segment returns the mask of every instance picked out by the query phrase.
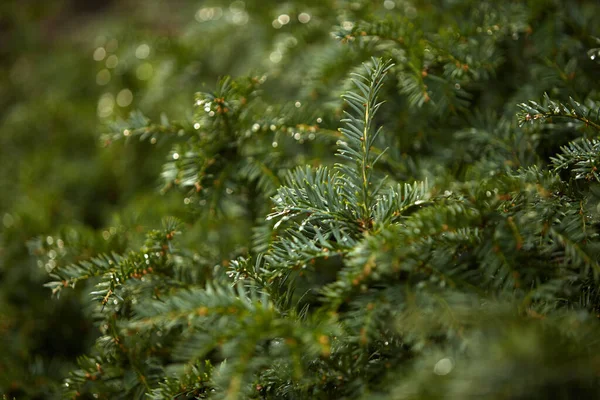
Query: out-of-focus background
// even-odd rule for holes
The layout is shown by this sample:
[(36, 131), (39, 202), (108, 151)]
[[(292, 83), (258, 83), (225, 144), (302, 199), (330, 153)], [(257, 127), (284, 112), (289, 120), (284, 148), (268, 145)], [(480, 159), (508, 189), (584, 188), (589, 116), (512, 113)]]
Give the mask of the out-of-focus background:
[[(60, 248), (64, 246), (52, 234), (59, 233), (90, 253), (71, 255), (75, 261), (100, 251), (124, 250), (123, 237), (138, 238), (141, 231), (156, 224), (164, 215), (178, 215), (181, 197), (158, 193), (160, 168), (168, 149), (145, 142), (134, 145), (112, 144), (101, 135), (108, 130), (106, 122), (125, 117), (138, 108), (155, 121), (163, 115), (180, 120), (189, 120), (195, 92), (214, 86), (218, 76), (269, 73), (270, 94), (287, 98), (313, 89), (293, 77), (309, 75), (313, 48), (323, 54), (323, 43), (330, 41), (329, 32), (337, 17), (326, 2), (314, 0), (289, 4), (278, 1), (224, 1), (150, 0), (140, 1), (56, 0), (45, 2), (30, 0), (0, 2), (0, 392), (11, 398), (52, 398), (57, 385), (75, 365), (76, 356), (85, 353), (97, 335), (90, 319), (83, 316), (91, 300), (78, 289), (52, 301), (44, 283), (49, 280), (46, 270), (51, 268), (29, 254), (26, 243), (36, 237)], [(333, 81), (322, 80), (317, 89), (327, 93)], [(336, 50), (335, 60), (350, 57), (347, 52)], [(293, 61), (285, 54), (303, 47)], [(299, 16), (290, 22), (287, 12)]]

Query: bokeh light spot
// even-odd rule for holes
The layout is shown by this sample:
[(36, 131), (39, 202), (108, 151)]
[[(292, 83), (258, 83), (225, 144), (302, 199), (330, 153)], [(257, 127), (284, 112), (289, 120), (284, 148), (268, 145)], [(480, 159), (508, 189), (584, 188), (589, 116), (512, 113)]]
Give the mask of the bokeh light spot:
[(109, 70), (108, 69), (104, 69), (100, 71), (99, 71), (96, 76), (96, 83), (101, 86), (105, 85), (109, 83), (111, 79), (111, 75)]
[(135, 54), (138, 59), (145, 59), (149, 56), (150, 52), (150, 46), (146, 44), (140, 44), (136, 49)]
[(106, 50), (102, 47), (97, 47), (93, 54), (93, 59), (96, 61), (101, 61), (105, 58), (106, 54)]
[(128, 89), (122, 89), (117, 95), (116, 100), (117, 104), (121, 107), (125, 107), (129, 106), (132, 102), (133, 98), (133, 93)]

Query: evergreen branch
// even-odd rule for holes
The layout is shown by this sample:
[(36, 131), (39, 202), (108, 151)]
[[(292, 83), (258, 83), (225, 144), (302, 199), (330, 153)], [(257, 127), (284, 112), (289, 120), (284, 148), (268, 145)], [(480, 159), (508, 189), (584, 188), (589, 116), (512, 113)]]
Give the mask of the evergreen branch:
[(314, 222), (321, 225), (326, 225), (333, 221), (352, 219), (352, 215), (342, 202), (342, 188), (336, 184), (339, 179), (337, 173), (331, 173), (327, 167), (319, 167), (314, 171), (308, 166), (304, 168), (299, 168), (288, 174), (288, 186), (280, 187), (274, 199), (274, 211), (266, 219), (281, 218), (275, 225), (275, 229), (284, 222), (298, 216), (305, 216), (304, 225)]
[(308, 167), (303, 169), (299, 168), (288, 177), (288, 185), (279, 189), (278, 194), (274, 198), (275, 210), (267, 219), (281, 218), (275, 225), (275, 229), (283, 222), (302, 215), (307, 215), (301, 225), (314, 224), (326, 229), (331, 223), (342, 224), (355, 231), (358, 223), (359, 231), (371, 228), (375, 202), (378, 188), (373, 188), (372, 169), (382, 153), (375, 158), (371, 157), (371, 149), (382, 129), (372, 132), (372, 121), (382, 103), (378, 103), (378, 96), (383, 84), (383, 78), (392, 65), (374, 58), (370, 67), (365, 65), (366, 75), (355, 74), (352, 80), (358, 91), (346, 93), (343, 97), (352, 112), (346, 112), (346, 128), (340, 128), (345, 140), (338, 140), (338, 155), (353, 162), (352, 166), (336, 164), (336, 172), (331, 173), (327, 168), (321, 167), (314, 172)]
[(209, 361), (205, 360), (203, 363), (199, 362), (183, 367), (184, 371), (166, 378), (161, 382), (147, 394), (148, 398), (152, 400), (174, 399), (184, 395), (187, 398), (203, 399), (208, 398), (213, 391), (214, 387), (211, 382), (214, 369)]
[(589, 126), (593, 128), (597, 131), (600, 131), (600, 106), (593, 102), (588, 106), (582, 104), (570, 97), (568, 104), (552, 100), (546, 93), (544, 96), (544, 103), (540, 104), (534, 101), (529, 101), (529, 103), (522, 103), (517, 106), (522, 110), (518, 115), (519, 124), (522, 125), (528, 122), (532, 124), (535, 120), (543, 122), (547, 119), (555, 117), (577, 120), (584, 123), (586, 127)]
[(139, 278), (149, 273), (159, 273), (169, 261), (169, 256), (173, 251), (171, 243), (174, 236), (178, 233), (179, 221), (174, 218), (164, 218), (162, 231), (152, 231), (147, 234), (147, 241), (139, 252), (132, 251), (125, 255), (111, 254), (113, 255), (104, 254), (94, 257), (89, 260), (63, 266), (57, 266), (49, 273), (55, 280), (44, 285), (52, 290), (53, 295), (59, 296), (61, 291), (65, 288), (70, 287), (74, 288), (77, 284), (95, 277), (100, 277), (101, 281), (96, 284), (98, 290), (91, 292), (95, 299), (101, 302), (103, 306), (107, 304), (110, 298), (115, 295), (117, 289), (125, 284), (128, 279)]
[(357, 163), (358, 171), (350, 175), (348, 182), (360, 190), (359, 204), (362, 209), (360, 217), (364, 220), (370, 219), (373, 200), (373, 194), (371, 188), (371, 181), (372, 169), (376, 161), (371, 158), (370, 151), (381, 131), (381, 127), (372, 133), (372, 121), (382, 103), (378, 102), (378, 95), (383, 83), (383, 79), (393, 64), (373, 58), (371, 67), (365, 65), (366, 75), (353, 74), (352, 80), (358, 92), (349, 92), (342, 96), (353, 112), (345, 112), (347, 118), (341, 121), (346, 123), (346, 128), (339, 128), (344, 135), (345, 140), (338, 141), (338, 155)]
[(481, 213), (471, 206), (459, 202), (450, 201), (419, 209), (399, 223), (390, 226), (386, 229), (371, 235), (356, 245), (348, 255), (346, 265), (338, 274), (337, 280), (322, 289), (322, 294), (334, 309), (340, 306), (340, 302), (345, 298), (368, 287), (377, 287), (381, 285), (390, 285), (394, 282), (425, 282), (435, 276), (435, 280), (451, 287), (463, 287), (478, 290), (475, 284), (471, 282), (474, 273), (460, 263), (458, 255), (464, 252), (464, 246), (473, 246), (480, 242), (481, 233), (477, 229), (469, 227), (481, 224)]
[(280, 178), (274, 170), (268, 165), (268, 161), (262, 161), (254, 157), (250, 157), (243, 160), (239, 169), (240, 177), (250, 182), (256, 181), (258, 189), (267, 196), (272, 196), (276, 191), (276, 190), (281, 184)]
[[(297, 169), (288, 175), (288, 186), (280, 187), (274, 199), (274, 211), (266, 219), (278, 218), (275, 230), (285, 221), (292, 221), (296, 229), (286, 231), (286, 235), (273, 243), (267, 253), (267, 259), (272, 268), (302, 267), (320, 257), (326, 258), (333, 253), (343, 254), (350, 250), (362, 232), (372, 230), (375, 220), (382, 226), (392, 222), (393, 218), (405, 214), (409, 207), (420, 204), (425, 196), (424, 186), (406, 186), (397, 193), (391, 188), (386, 195), (377, 196), (384, 182), (373, 188), (372, 169), (382, 153), (373, 158), (370, 152), (381, 130), (372, 131), (373, 119), (382, 103), (378, 102), (378, 94), (383, 84), (383, 78), (392, 65), (373, 58), (372, 66), (367, 67), (365, 76), (356, 74), (352, 80), (357, 92), (349, 92), (343, 96), (352, 112), (346, 112), (346, 127), (340, 129), (345, 139), (338, 141), (338, 155), (351, 161), (354, 165), (336, 164), (334, 173), (322, 166), (313, 171), (310, 167)], [(302, 218), (301, 222), (293, 219)]]
[(331, 223), (329, 229), (321, 231), (318, 226), (306, 225), (301, 233), (294, 230), (290, 229), (285, 232), (290, 236), (286, 240), (276, 241), (271, 247), (267, 253), (267, 258), (270, 264), (276, 268), (280, 268), (286, 266), (292, 266), (295, 268), (306, 268), (308, 264), (314, 264), (316, 258), (328, 258), (332, 256), (345, 254), (356, 245), (357, 241), (352, 235), (337, 227)]
[(415, 210), (420, 206), (426, 205), (429, 195), (426, 182), (414, 182), (412, 185), (407, 183), (398, 185), (396, 189), (391, 189), (379, 198), (376, 205), (376, 209), (374, 215), (374, 220), (375, 224), (385, 225), (386, 224), (396, 222), (401, 218), (406, 218), (411, 210)]
[(568, 145), (560, 147), (562, 152), (551, 158), (552, 163), (556, 172), (573, 167), (572, 171), (576, 174), (574, 179), (583, 179), (600, 181), (600, 176), (597, 171), (600, 164), (600, 141), (595, 139), (582, 138), (571, 142)]
[(572, 263), (576, 265), (579, 264), (583, 266), (582, 276), (587, 276), (591, 273), (597, 282), (600, 277), (600, 264), (599, 262), (600, 252), (592, 250), (574, 236), (572, 225), (579, 225), (578, 221), (572, 220), (570, 224), (565, 224), (561, 227), (553, 228), (549, 230), (549, 237), (553, 239), (557, 245), (561, 246), (564, 250), (565, 259), (561, 264), (568, 266)]
[[(136, 316), (127, 327), (137, 332), (150, 331), (157, 328), (171, 330), (184, 326), (189, 328), (172, 352), (176, 359), (190, 363), (195, 363), (217, 348), (220, 352), (219, 370), (213, 373), (213, 381), (216, 386), (223, 388), (222, 395), (232, 399), (238, 399), (246, 392), (253, 375), (272, 364), (274, 354), (279, 354), (283, 357), (292, 354), (297, 363), (296, 368), (302, 371), (304, 361), (320, 354), (329, 354), (329, 336), (337, 332), (337, 328), (330, 318), (322, 316), (302, 319), (295, 315), (282, 315), (265, 293), (259, 294), (252, 290), (246, 291), (239, 284), (236, 289), (211, 285), (202, 290), (181, 291), (161, 301), (153, 301), (135, 307)], [(217, 333), (211, 329), (215, 326), (221, 327)]]
[(101, 140), (104, 145), (108, 145), (115, 141), (123, 139), (127, 141), (138, 136), (140, 141), (148, 141), (152, 144), (159, 144), (169, 139), (174, 139), (183, 140), (188, 138), (193, 129), (190, 123), (185, 123), (170, 121), (166, 115), (162, 113), (160, 123), (154, 123), (140, 111), (136, 110), (131, 112), (127, 120), (117, 120), (109, 124), (109, 128), (112, 132), (101, 135)]

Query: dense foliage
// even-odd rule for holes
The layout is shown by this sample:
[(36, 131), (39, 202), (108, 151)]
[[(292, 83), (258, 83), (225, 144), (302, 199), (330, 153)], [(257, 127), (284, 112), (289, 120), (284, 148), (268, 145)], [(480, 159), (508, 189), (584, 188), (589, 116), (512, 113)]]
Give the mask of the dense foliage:
[(405, 0), (235, 1), (125, 3), (80, 10), (67, 3), (6, 5), (0, 32), (12, 45), (0, 48), (0, 127), (0, 214), (3, 230), (0, 236), (0, 389), (9, 398), (191, 399), (195, 398), (334, 399), (543, 399), (596, 398), (600, 393), (600, 325), (600, 173), (600, 33), (594, 18), (600, 11), (597, 1), (557, 1)]

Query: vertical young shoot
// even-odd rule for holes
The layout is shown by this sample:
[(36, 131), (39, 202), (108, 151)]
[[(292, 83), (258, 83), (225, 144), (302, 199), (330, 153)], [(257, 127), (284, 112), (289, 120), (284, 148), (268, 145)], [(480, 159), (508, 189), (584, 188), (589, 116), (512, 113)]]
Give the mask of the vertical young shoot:
[(383, 78), (393, 65), (388, 61), (384, 62), (380, 59), (372, 58), (372, 65), (365, 65), (366, 74), (353, 74), (352, 81), (358, 90), (354, 92), (348, 92), (342, 96), (352, 111), (344, 111), (346, 118), (342, 120), (346, 126), (339, 129), (345, 140), (338, 141), (338, 155), (354, 162), (355, 168), (339, 164), (335, 166), (341, 173), (341, 178), (347, 190), (352, 190), (349, 194), (349, 200), (358, 200), (357, 206), (360, 220), (366, 222), (370, 219), (375, 199), (371, 176), (373, 167), (383, 152), (373, 160), (371, 149), (382, 128), (373, 131), (373, 120), (379, 108), (383, 102), (378, 102), (378, 95), (383, 83)]

